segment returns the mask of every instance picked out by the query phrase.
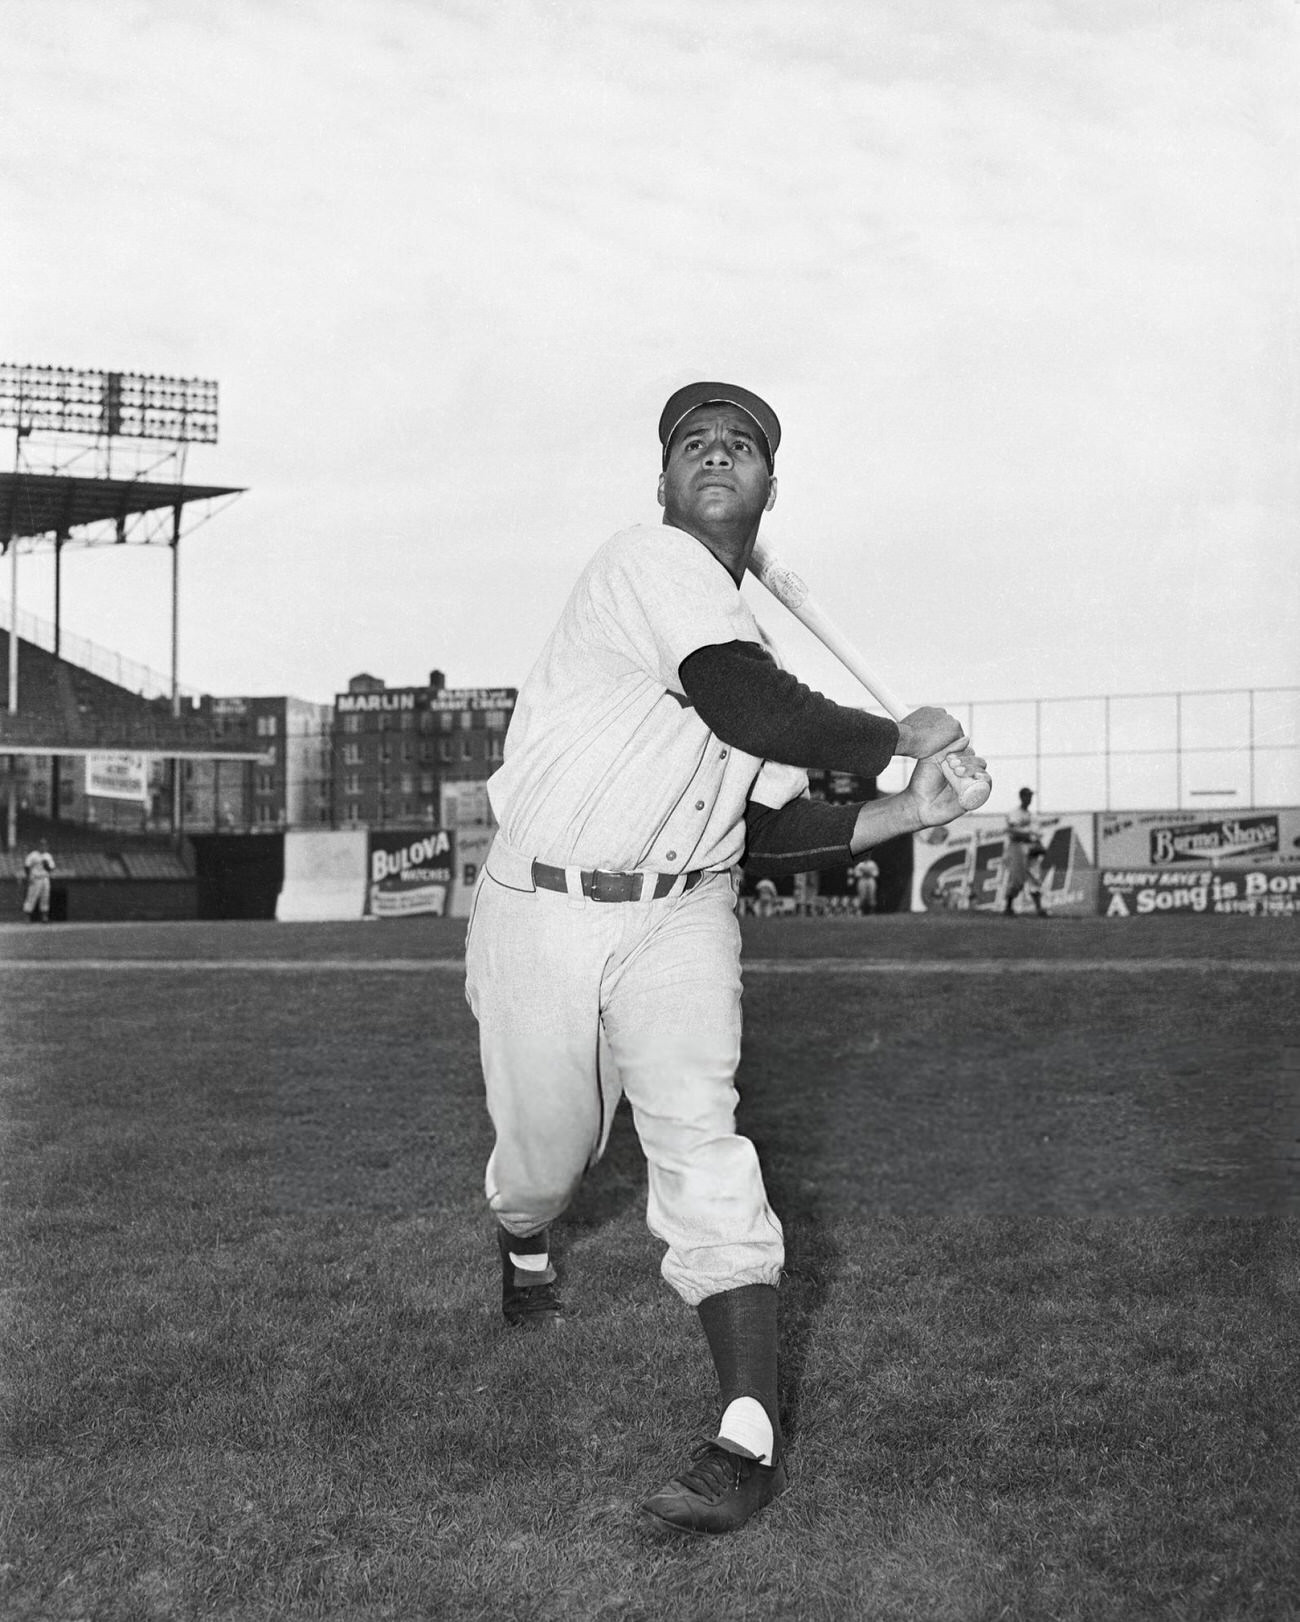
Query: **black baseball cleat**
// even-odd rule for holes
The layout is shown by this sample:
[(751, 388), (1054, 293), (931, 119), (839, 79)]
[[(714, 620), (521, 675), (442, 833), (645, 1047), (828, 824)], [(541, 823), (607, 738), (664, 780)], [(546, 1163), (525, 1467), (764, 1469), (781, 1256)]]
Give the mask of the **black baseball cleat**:
[(721, 1534), (740, 1529), (757, 1512), (786, 1490), (787, 1478), (784, 1462), (779, 1459), (773, 1466), (763, 1466), (752, 1455), (710, 1439), (693, 1449), (691, 1465), (640, 1505), (642, 1512), (659, 1528), (693, 1534)]
[(548, 1251), (545, 1231), (523, 1242), (498, 1225), (498, 1239), (502, 1265), (502, 1309), (506, 1324), (535, 1331), (551, 1331), (563, 1327), (564, 1313), (555, 1267), (550, 1262), (543, 1272), (527, 1271), (516, 1266), (509, 1255), (512, 1248), (520, 1253), (535, 1250), (543, 1255)]

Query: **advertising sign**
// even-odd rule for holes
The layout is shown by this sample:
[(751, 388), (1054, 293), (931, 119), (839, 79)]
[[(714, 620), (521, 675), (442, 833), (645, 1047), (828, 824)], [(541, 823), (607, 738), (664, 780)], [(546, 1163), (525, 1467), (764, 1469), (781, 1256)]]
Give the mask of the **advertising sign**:
[(405, 688), (366, 692), (336, 694), (335, 707), (339, 714), (414, 711), (510, 710), (516, 699), (516, 689), (453, 689)]
[[(912, 911), (1001, 911), (1006, 905), (1006, 879), (1003, 860), (1006, 847), (1006, 821), (1003, 815), (976, 813), (959, 818), (955, 823), (923, 831), (914, 837)], [(1090, 813), (1036, 818), (1044, 847), (1042, 898), (1046, 912), (1059, 916), (1092, 916), (1096, 909), (1096, 870), (1092, 855), (1093, 833)], [(1016, 902), (1017, 909), (1033, 907), (1024, 893)]]
[(1101, 867), (1166, 870), (1210, 867), (1216, 870), (1253, 866), (1277, 866), (1300, 863), (1300, 810), (1293, 808), (1265, 809), (1239, 812), (1198, 813), (1181, 811), (1105, 813), (1098, 817), (1098, 862)]
[(368, 835), (368, 873), (366, 903), (366, 915), (383, 918), (421, 914), (443, 915), (447, 909), (448, 892), (455, 874), (454, 833), (441, 829), (426, 833), (371, 829)]
[(1300, 917), (1300, 867), (1285, 871), (1276, 868), (1236, 866), (1228, 870), (1214, 866), (1171, 865), (1158, 869), (1114, 869), (1102, 867), (1099, 873), (1099, 911), (1108, 918), (1195, 912), (1224, 915)]
[(493, 839), (492, 829), (484, 827), (456, 830), (456, 880), (452, 890), (449, 910), (452, 916), (470, 916), (475, 889)]
[(94, 753), (86, 755), (86, 795), (97, 797), (146, 803), (149, 799), (148, 780), (148, 760), (144, 755), (121, 753)]
[(486, 782), (479, 780), (445, 780), (440, 784), (441, 818), (443, 826), (453, 829), (492, 825), (492, 816)]

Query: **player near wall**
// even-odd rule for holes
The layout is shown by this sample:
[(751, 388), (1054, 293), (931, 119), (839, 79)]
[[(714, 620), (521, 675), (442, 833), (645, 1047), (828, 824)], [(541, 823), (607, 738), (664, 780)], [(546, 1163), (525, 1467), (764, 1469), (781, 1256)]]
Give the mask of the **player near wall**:
[(30, 923), (49, 923), (52, 879), (57, 866), (45, 839), (41, 839), (36, 847), (24, 859), (22, 884), (24, 890), (22, 908)]
[(1038, 916), (1046, 916), (1042, 895), (1045, 848), (1042, 843), (1039, 822), (1030, 809), (1034, 794), (1032, 789), (1024, 787), (1019, 790), (1019, 808), (1007, 815), (1003, 867), (1005, 889), (1004, 913), (1009, 916), (1015, 913), (1014, 903), (1022, 890), (1028, 893)]

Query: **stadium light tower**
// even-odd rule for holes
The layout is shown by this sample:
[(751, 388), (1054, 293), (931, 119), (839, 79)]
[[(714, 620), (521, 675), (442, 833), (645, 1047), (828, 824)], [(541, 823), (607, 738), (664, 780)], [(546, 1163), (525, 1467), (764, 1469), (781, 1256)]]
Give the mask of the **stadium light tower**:
[[(22, 542), (30, 549), (52, 543), (55, 557), (55, 653), (58, 649), (61, 616), (61, 553), (66, 544), (168, 544), (172, 553), (171, 677), (173, 713), (178, 715), (179, 553), (183, 509), (192, 502), (242, 494), (238, 488), (188, 485), (183, 482), (185, 457), (191, 443), (217, 443), (218, 389), (215, 381), (133, 373), (0, 363), (0, 426), (15, 430), (13, 473), (0, 473), (0, 546), (10, 554), (11, 612), (9, 707), (13, 714), (17, 700), (17, 557)], [(154, 477), (160, 469), (170, 469), (169, 478)]]
[[(68, 545), (167, 544), (171, 551), (171, 704), (173, 718), (180, 717), (179, 659), (179, 547), (184, 509), (190, 503), (243, 494), (240, 488), (191, 485), (184, 483), (185, 458), (191, 443), (217, 443), (218, 393), (216, 381), (114, 371), (96, 371), (41, 365), (0, 363), (0, 426), (14, 431), (13, 471), (0, 474), (0, 550), (9, 553), (10, 617), (8, 652), (8, 714), (18, 714), (18, 558), (20, 549), (33, 550), (52, 543), (54, 555), (54, 654), (60, 653), (62, 550)], [(14, 757), (10, 757), (9, 828), (11, 843), (15, 818)], [(53, 790), (58, 804), (57, 754)]]

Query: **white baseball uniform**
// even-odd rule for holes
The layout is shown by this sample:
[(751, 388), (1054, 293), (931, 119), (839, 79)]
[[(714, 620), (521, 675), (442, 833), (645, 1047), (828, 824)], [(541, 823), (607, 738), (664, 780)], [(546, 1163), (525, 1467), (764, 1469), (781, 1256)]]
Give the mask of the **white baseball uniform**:
[(1007, 814), (1005, 825), (1006, 834), (1003, 860), (1006, 887), (1010, 893), (1018, 893), (1029, 879), (1031, 888), (1038, 877), (1030, 858), (1030, 852), (1039, 842), (1038, 820), (1028, 809), (1020, 807)]
[[(620, 1094), (628, 1098), (649, 1169), (648, 1225), (667, 1244), (662, 1273), (688, 1304), (748, 1284), (777, 1284), (783, 1260), (782, 1227), (768, 1205), (755, 1149), (734, 1127), (741, 1024), (740, 935), (734, 907), (748, 799), (777, 809), (808, 790), (803, 769), (764, 762), (720, 742), (687, 701), (677, 671), (698, 647), (764, 638), (732, 577), (699, 540), (668, 525), (638, 525), (611, 538), (586, 567), (519, 695), (499, 768), (487, 790), (499, 825), (477, 893), (467, 939), (467, 995), (479, 1024), (487, 1103), (496, 1137), (486, 1174), (487, 1201), (502, 1224), (518, 1236), (538, 1232), (560, 1214), (603, 1149)], [(583, 894), (583, 871), (649, 874), (637, 888), (644, 898), (609, 903)], [(563, 870), (561, 890), (538, 884), (534, 863)]]
[(38, 913), (43, 917), (48, 917), (51, 893), (51, 878), (56, 866), (53, 856), (47, 851), (35, 848), (25, 857), (24, 868), (26, 886), (23, 902), (23, 912), (31, 917)]

